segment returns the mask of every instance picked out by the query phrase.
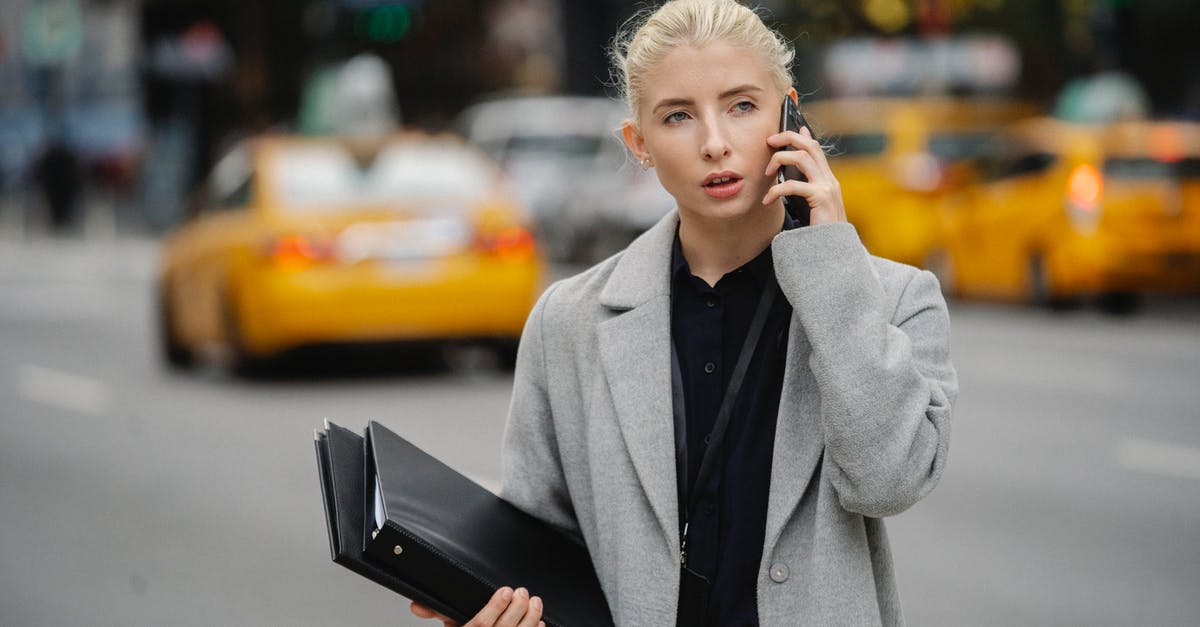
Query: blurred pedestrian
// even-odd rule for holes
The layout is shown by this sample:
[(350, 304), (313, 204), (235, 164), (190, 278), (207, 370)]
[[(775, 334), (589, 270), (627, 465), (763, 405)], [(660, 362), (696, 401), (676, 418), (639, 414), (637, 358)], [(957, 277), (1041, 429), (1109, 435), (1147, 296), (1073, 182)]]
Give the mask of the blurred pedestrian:
[[(808, 133), (779, 133), (780, 104), (791, 88), (792, 49), (754, 13), (734, 0), (672, 0), (618, 34), (612, 55), (631, 112), (622, 135), (642, 167), (653, 168), (678, 207), (623, 252), (547, 290), (529, 317), (520, 348), (503, 451), (503, 496), (518, 507), (581, 538), (589, 549), (617, 625), (895, 625), (903, 622), (883, 517), (903, 512), (931, 491), (944, 470), (957, 381), (950, 359), (947, 309), (935, 278), (928, 272), (870, 256), (846, 219), (840, 189), (820, 146)], [(535, 591), (502, 589), (469, 625), (536, 625), (543, 611)], [(800, 225), (786, 213), (781, 196), (801, 196), (811, 205), (811, 225)], [(776, 182), (782, 165), (796, 165), (808, 181)], [(414, 603), (414, 614), (434, 618), (433, 612)]]
[(83, 187), (81, 167), (79, 160), (71, 146), (60, 137), (55, 137), (47, 145), (35, 165), (35, 175), (45, 204), (49, 211), (49, 222), (53, 231), (60, 232), (66, 230), (74, 220)]

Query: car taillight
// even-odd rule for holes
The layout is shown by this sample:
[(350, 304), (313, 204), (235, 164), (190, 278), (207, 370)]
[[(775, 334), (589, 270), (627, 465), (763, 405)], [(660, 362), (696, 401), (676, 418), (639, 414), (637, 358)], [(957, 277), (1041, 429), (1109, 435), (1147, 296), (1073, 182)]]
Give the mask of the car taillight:
[(477, 248), (486, 254), (509, 260), (524, 260), (533, 256), (536, 249), (536, 242), (534, 236), (528, 229), (517, 226), (511, 226), (492, 233), (482, 234), (477, 238), (476, 243)]
[(1074, 167), (1068, 177), (1066, 190), (1068, 215), (1075, 228), (1082, 233), (1089, 234), (1095, 231), (1099, 222), (1099, 211), (1103, 189), (1103, 177), (1097, 168), (1090, 164), (1084, 163)]
[(334, 257), (332, 244), (326, 239), (311, 236), (293, 235), (281, 236), (273, 241), (269, 247), (268, 255), (272, 263), (285, 270), (299, 270), (317, 263), (331, 261)]
[(1067, 184), (1068, 199), (1076, 208), (1086, 211), (1094, 211), (1099, 207), (1103, 185), (1103, 179), (1096, 167), (1090, 164), (1080, 164), (1071, 171)]

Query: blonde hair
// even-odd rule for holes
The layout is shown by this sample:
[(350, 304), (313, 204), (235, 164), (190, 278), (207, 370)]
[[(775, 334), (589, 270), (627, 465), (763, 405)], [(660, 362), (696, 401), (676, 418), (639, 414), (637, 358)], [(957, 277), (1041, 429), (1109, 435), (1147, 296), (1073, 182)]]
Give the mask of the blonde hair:
[(767, 64), (780, 91), (785, 92), (792, 84), (791, 65), (795, 54), (792, 46), (776, 32), (766, 26), (758, 14), (735, 0), (669, 0), (656, 9), (647, 9), (637, 14), (623, 25), (613, 41), (610, 52), (615, 82), (635, 124), (638, 124), (638, 114), (646, 73), (672, 50), (681, 45), (702, 46), (719, 40), (759, 52)]

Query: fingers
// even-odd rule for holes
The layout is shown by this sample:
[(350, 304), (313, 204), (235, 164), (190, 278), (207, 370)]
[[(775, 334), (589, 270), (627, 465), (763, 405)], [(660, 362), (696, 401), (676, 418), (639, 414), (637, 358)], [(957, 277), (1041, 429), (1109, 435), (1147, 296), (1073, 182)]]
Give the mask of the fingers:
[[(496, 591), (491, 599), (464, 627), (545, 627), (541, 620), (543, 608), (542, 600), (538, 597), (531, 597), (528, 591), (524, 588), (513, 589), (508, 587), (502, 587)], [(413, 613), (417, 614), (417, 608), (427, 611), (429, 610), (414, 604)], [(417, 616), (428, 617), (421, 614)]]
[(529, 609), (520, 623), (518, 627), (545, 627), (545, 623), (541, 619), (543, 609), (543, 601), (537, 596), (531, 598)]
[(464, 627), (492, 627), (508, 607), (514, 596), (514, 591), (510, 588), (506, 586), (500, 588), (496, 591), (488, 602)]
[(524, 588), (518, 588), (514, 593), (508, 608), (496, 622), (496, 627), (536, 627), (540, 620), (542, 611), (542, 602), (540, 598), (530, 596), (529, 592)]
[(767, 141), (770, 146), (777, 148), (789, 146), (795, 150), (778, 150), (771, 155), (765, 175), (776, 173), (785, 165), (795, 166), (803, 173), (808, 181), (786, 180), (769, 188), (762, 201), (763, 205), (770, 205), (785, 196), (799, 196), (804, 198), (811, 208), (810, 224), (846, 221), (846, 217), (839, 184), (831, 169), (820, 145), (811, 135), (807, 128), (802, 128), (800, 132), (786, 132), (768, 136)]
[(810, 181), (816, 181), (824, 176), (833, 177), (821, 145), (811, 135), (806, 127), (798, 133), (790, 131), (769, 136), (766, 143), (774, 148), (792, 147), (792, 150), (778, 150), (774, 152), (769, 161), (765, 175), (777, 174), (782, 165), (793, 165), (799, 168)]
[(514, 627), (519, 624), (527, 609), (530, 601), (527, 590), (523, 588), (518, 588), (513, 594), (510, 602), (507, 608), (495, 623), (495, 627)]

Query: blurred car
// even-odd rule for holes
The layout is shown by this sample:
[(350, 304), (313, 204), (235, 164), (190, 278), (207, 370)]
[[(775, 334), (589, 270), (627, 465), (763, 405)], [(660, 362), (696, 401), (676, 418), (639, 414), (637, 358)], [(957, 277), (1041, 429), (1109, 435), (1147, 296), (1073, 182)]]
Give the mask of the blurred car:
[(159, 297), (162, 350), (169, 365), (188, 366), (198, 350), (210, 345), (225, 345), (239, 367), (301, 345), (344, 342), (474, 340), (490, 343), (511, 357), (527, 316), (541, 288), (544, 265), (521, 206), (503, 186), (499, 170), (483, 154), (455, 138), (411, 133), (389, 136), (370, 145), (359, 140), (272, 136), (243, 141), (216, 163), (197, 214), (165, 239), (161, 252)]
[(617, 132), (626, 116), (624, 106), (613, 100), (600, 97), (547, 96), (498, 98), (474, 104), (462, 113), (457, 124), (459, 131), (499, 163), (526, 204), (531, 207), (549, 253), (555, 260), (592, 261), (600, 254), (618, 248), (651, 225), (674, 206), (674, 200), (662, 189), (653, 173), (642, 170), (628, 154)]
[(971, 158), (978, 157), (994, 132), (1006, 124), (1034, 114), (1036, 108), (1026, 103), (1001, 99), (935, 97), (897, 98), (849, 98), (822, 100), (802, 104), (801, 111), (827, 149), (833, 169), (841, 186), (848, 219), (855, 225), (865, 246), (874, 254), (917, 266), (925, 266), (939, 234), (937, 200), (953, 190), (963, 178), (963, 170)]
[(979, 162), (979, 180), (944, 203), (945, 244), (936, 270), (947, 290), (960, 295), (1063, 304), (1091, 295), (1102, 295), (1101, 305), (1120, 310), (1128, 308), (1131, 294), (1151, 292), (1200, 292), (1200, 124), (1162, 121), (1119, 122), (1105, 125), (1076, 124), (1049, 118), (1036, 118), (1014, 125), (999, 136), (993, 150)]

